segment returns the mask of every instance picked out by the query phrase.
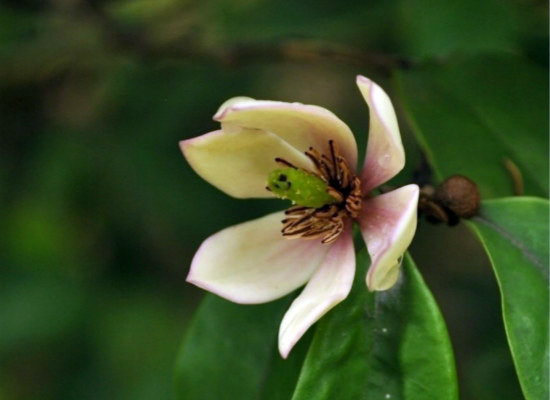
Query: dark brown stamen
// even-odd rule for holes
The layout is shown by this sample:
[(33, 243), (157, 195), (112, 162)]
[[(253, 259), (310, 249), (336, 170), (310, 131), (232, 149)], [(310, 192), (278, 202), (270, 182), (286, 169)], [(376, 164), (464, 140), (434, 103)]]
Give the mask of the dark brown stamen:
[(327, 189), (327, 193), (340, 203), (344, 200), (344, 198), (342, 194), (338, 191), (332, 187), (329, 186)]
[(329, 143), (330, 150), (333, 169), (334, 173), (335, 172), (337, 180), (339, 181), (339, 168), (337, 168), (337, 157), (335, 153), (334, 142), (333, 140), (330, 140)]
[(311, 207), (303, 206), (293, 206), (291, 207), (285, 211), (286, 216), (287, 215), (290, 215), (302, 212), (303, 211), (310, 208)]
[(305, 154), (313, 163), (318, 171), (321, 170), (321, 165), (319, 159), (320, 157), (318, 153), (317, 153), (311, 146), (308, 151), (305, 152)]
[(295, 169), (299, 169), (298, 168), (286, 160), (278, 157), (276, 159), (275, 157), (275, 162), (283, 166), (288, 167)]

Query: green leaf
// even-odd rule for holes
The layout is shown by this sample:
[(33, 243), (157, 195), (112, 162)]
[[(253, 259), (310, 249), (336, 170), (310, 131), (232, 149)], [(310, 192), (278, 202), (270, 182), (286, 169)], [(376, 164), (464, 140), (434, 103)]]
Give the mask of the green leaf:
[(399, 12), (396, 17), (400, 20), (396, 28), (400, 33), (399, 38), (404, 44), (403, 52), (422, 58), (445, 55), (459, 52), (468, 54), (492, 51), (506, 51), (515, 50), (518, 45), (518, 37), (517, 26), (520, 21), (514, 2), (508, 2), (504, 3), (497, 0), (490, 0), (478, 1), (474, 0), (450, 1), (414, 0), (398, 1)]
[(536, 198), (518, 197), (487, 201), (483, 203), (479, 216), (469, 223), (480, 239), (488, 254), (500, 287), (504, 320), (507, 336), (521, 385), (526, 398), (530, 400), (549, 398), (549, 348), (548, 344), (549, 330), (549, 300), (548, 277), (549, 271), (548, 260), (549, 256), (548, 201)]
[(210, 294), (205, 297), (190, 327), (177, 360), (176, 369), (176, 390), (178, 399), (199, 399), (203, 400), (216, 399), (268, 400), (288, 399), (293, 391), (309, 340), (304, 338), (289, 358), (283, 362), (276, 349), (278, 327), (283, 315), (290, 303), (292, 296), (273, 302), (261, 305), (243, 305), (231, 303)]
[(320, 321), (301, 373), (293, 400), (312, 399), (351, 399), (355, 400), (368, 399), (458, 399), (458, 394), (453, 354), (445, 325), (437, 305), (410, 257), (406, 255), (403, 265), (402, 276), (394, 288), (388, 291), (371, 293), (366, 290), (364, 279), (368, 257), (363, 252), (358, 255), (358, 270), (351, 294), (346, 300)]
[(507, 56), (486, 56), (465, 59), (449, 65), (434, 65), (397, 74), (397, 82), (402, 101), (413, 129), (440, 180), (452, 174), (463, 174), (474, 180), (479, 186), (483, 198), (512, 196), (514, 187), (511, 175), (505, 166), (505, 160), (511, 160), (523, 174), (526, 195), (546, 196), (548, 192), (548, 95), (548, 71), (519, 57)]

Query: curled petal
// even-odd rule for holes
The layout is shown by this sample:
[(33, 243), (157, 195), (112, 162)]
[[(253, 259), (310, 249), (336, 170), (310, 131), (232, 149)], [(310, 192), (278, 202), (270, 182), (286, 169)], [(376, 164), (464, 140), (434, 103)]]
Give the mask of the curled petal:
[(227, 228), (213, 235), (203, 242), (193, 259), (187, 281), (236, 303), (250, 304), (267, 302), (286, 295), (304, 284), (323, 261), (328, 248), (317, 241), (291, 240), (286, 239), (280, 234), (281, 221), (284, 217), (284, 212), (279, 212)]
[(311, 326), (332, 308), (346, 298), (352, 286), (355, 268), (355, 256), (350, 225), (341, 236), (331, 247), (322, 263), (312, 277), (303, 291), (293, 302), (284, 317), (279, 330), (279, 352), (285, 359), (295, 344)]
[(272, 197), (271, 193), (265, 189), (268, 174), (278, 167), (275, 161), (275, 157), (281, 157), (299, 167), (311, 169), (313, 164), (304, 154), (298, 151), (278, 136), (269, 132), (246, 129), (237, 129), (232, 132), (215, 131), (198, 137), (180, 142), (181, 150), (191, 166), (202, 178), (231, 196), (239, 198), (255, 197), (259, 198)]
[(331, 112), (321, 107), (296, 103), (289, 103), (273, 101), (251, 101), (238, 101), (224, 108), (215, 115), (214, 119), (222, 122), (222, 129), (230, 131), (235, 126), (271, 132), (279, 136), (301, 152), (306, 151), (311, 146), (315, 148), (322, 153), (329, 154), (330, 150), (328, 144), (329, 140), (334, 140), (337, 144), (341, 153), (346, 159), (351, 168), (355, 170), (357, 161), (357, 149), (354, 137), (348, 126)]
[(365, 77), (357, 76), (357, 84), (369, 107), (369, 134), (365, 162), (361, 173), (362, 189), (363, 193), (368, 193), (374, 188), (385, 182), (397, 174), (403, 167), (405, 163), (405, 156), (395, 112), (391, 101), (386, 93), (377, 84)]
[(217, 121), (218, 120), (220, 116), (224, 114), (226, 109), (227, 109), (238, 104), (244, 105), (250, 103), (254, 103), (256, 100), (252, 98), (244, 96), (238, 96), (229, 99), (222, 104), (218, 109), (216, 113), (213, 118), (213, 119)]
[(417, 185), (408, 185), (392, 191), (372, 198), (365, 199), (362, 206), (361, 213), (358, 219), (363, 237), (366, 243), (371, 259), (371, 265), (368, 271), (366, 282), (370, 291), (390, 289), (397, 280), (402, 257), (412, 240), (416, 229), (417, 221), (417, 209), (419, 189)]

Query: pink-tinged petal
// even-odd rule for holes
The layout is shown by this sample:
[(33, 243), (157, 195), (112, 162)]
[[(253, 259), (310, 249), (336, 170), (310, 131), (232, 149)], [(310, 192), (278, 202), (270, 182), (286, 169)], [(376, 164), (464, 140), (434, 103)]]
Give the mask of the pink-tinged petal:
[(352, 285), (355, 269), (355, 255), (351, 231), (351, 223), (341, 236), (331, 247), (322, 263), (299, 296), (294, 300), (282, 321), (279, 332), (279, 350), (282, 357), (286, 358), (293, 347), (308, 329), (312, 325), (331, 309), (347, 297)]
[(389, 192), (363, 201), (361, 213), (358, 219), (363, 237), (371, 258), (371, 265), (368, 271), (366, 280), (369, 291), (390, 289), (397, 280), (402, 257), (412, 240), (416, 229), (417, 221), (417, 209), (419, 189), (417, 185), (408, 185)]
[(318, 241), (294, 240), (284, 239), (280, 232), (281, 221), (284, 217), (284, 212), (279, 212), (227, 228), (213, 235), (203, 242), (193, 259), (187, 281), (236, 303), (250, 304), (267, 302), (286, 295), (304, 284), (322, 262), (329, 248)]
[(346, 159), (351, 168), (355, 170), (357, 162), (357, 146), (353, 135), (348, 126), (331, 112), (321, 107), (296, 103), (289, 103), (273, 101), (262, 101), (258, 100), (237, 102), (217, 113), (214, 118), (222, 123), (222, 129), (230, 131), (232, 126), (255, 129), (271, 132), (279, 136), (301, 152), (308, 150), (310, 146), (325, 154), (330, 154), (328, 140), (334, 140), (337, 144), (341, 153)]
[(256, 100), (252, 98), (243, 96), (238, 96), (229, 99), (222, 104), (218, 109), (216, 113), (213, 118), (213, 119), (217, 121), (220, 116), (224, 114), (225, 110), (235, 105), (240, 104), (244, 105), (250, 103), (254, 103)]
[(361, 173), (362, 189), (363, 193), (368, 193), (374, 188), (385, 182), (394, 176), (405, 166), (405, 155), (394, 108), (388, 95), (377, 84), (365, 77), (357, 76), (357, 84), (369, 107), (369, 134), (365, 162)]
[(180, 142), (181, 150), (189, 163), (198, 175), (230, 196), (241, 198), (255, 197), (264, 198), (273, 196), (265, 187), (269, 173), (279, 167), (275, 161), (276, 157), (284, 158), (298, 167), (309, 169), (313, 168), (311, 161), (302, 153), (298, 151), (278, 136), (269, 132), (246, 129), (237, 129), (232, 132), (215, 131), (198, 137)]

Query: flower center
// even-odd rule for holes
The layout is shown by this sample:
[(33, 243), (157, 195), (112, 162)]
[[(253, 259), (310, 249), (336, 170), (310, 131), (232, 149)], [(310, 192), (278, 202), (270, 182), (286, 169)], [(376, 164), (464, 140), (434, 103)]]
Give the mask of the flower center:
[(361, 208), (361, 199), (360, 180), (353, 173), (346, 161), (339, 153), (335, 143), (331, 139), (329, 143), (330, 155), (321, 154), (311, 147), (304, 154), (314, 163), (315, 171), (307, 171), (296, 167), (284, 159), (276, 158), (275, 161), (284, 168), (276, 169), (269, 174), (266, 189), (272, 192), (280, 198), (293, 200), (294, 205), (285, 211), (286, 218), (282, 220), (283, 227), (281, 231), (283, 236), (287, 238), (297, 238), (312, 239), (321, 238), (321, 242), (326, 244), (334, 242), (343, 231), (346, 219), (357, 217)]
[(291, 199), (295, 205), (317, 208), (330, 204), (336, 203), (339, 201), (327, 192), (328, 184), (318, 176), (304, 170), (289, 167), (273, 170), (268, 177), (267, 189), (282, 199)]

